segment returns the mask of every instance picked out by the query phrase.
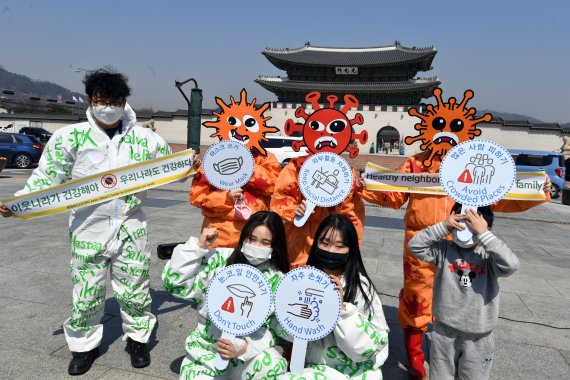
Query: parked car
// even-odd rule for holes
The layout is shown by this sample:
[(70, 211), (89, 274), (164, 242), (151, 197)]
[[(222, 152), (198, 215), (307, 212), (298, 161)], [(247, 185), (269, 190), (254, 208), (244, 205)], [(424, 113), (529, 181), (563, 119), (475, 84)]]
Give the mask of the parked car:
[(8, 133), (0, 132), (0, 156), (7, 158), (7, 165), (12, 165), (18, 168), (28, 168), (39, 161), (40, 158), (43, 151), (43, 145), (35, 137), (22, 134)]
[(24, 134), (28, 135), (33, 136), (43, 143), (47, 142), (51, 137), (52, 133), (48, 131), (43, 128), (35, 127), (24, 127), (19, 130), (19, 134)]
[(564, 187), (565, 179), (565, 165), (563, 153), (558, 152), (531, 150), (517, 150), (511, 149), (509, 151), (513, 157), (518, 171), (545, 171), (549, 176), (552, 182), (551, 195), (553, 199), (558, 198), (560, 194), (560, 190)]
[(306, 156), (305, 148), (301, 148), (299, 152), (294, 151), (291, 144), (295, 141), (301, 141), (303, 137), (275, 136), (265, 136), (269, 141), (262, 141), (261, 146), (267, 150), (275, 155), (277, 160), (283, 168), (292, 158)]

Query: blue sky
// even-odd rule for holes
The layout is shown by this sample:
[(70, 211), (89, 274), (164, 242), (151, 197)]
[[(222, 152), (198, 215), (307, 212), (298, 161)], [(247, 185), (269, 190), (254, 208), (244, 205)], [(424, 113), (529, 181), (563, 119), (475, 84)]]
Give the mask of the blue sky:
[(75, 67), (91, 69), (109, 65), (128, 75), (133, 92), (130, 101), (135, 106), (166, 110), (186, 108), (186, 103), (174, 86), (174, 81), (194, 76), (203, 90), (205, 107), (214, 106), (214, 95), (227, 99), (230, 95), (239, 96), (239, 90), (244, 87), (259, 100), (275, 100), (275, 96), (252, 81), (259, 75), (285, 75), (260, 55), (264, 48), (298, 48), (308, 41), (317, 46), (386, 46), (397, 40), (405, 46), (435, 46), (438, 51), (433, 63), (434, 70), (418, 74), (423, 77), (439, 76), (445, 97), (454, 96), (461, 98), (465, 89), (472, 88), (476, 97), (468, 104), (477, 108), (525, 114), (546, 121), (570, 122), (570, 21), (570, 2), (565, 0), (443, 1), (380, 1), (184, 1), (180, 0), (146, 1), (66, 1), (1, 0), (0, 5), (0, 32), (3, 37), (0, 64), (10, 71), (60, 84), (72, 90), (82, 92), (82, 74), (74, 71)]

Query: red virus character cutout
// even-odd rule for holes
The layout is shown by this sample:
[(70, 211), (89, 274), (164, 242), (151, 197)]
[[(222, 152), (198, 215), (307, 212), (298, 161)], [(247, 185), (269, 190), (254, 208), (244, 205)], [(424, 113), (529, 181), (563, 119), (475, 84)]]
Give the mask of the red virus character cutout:
[(492, 114), (486, 114), (480, 118), (475, 118), (476, 110), (475, 108), (466, 109), (466, 104), (474, 95), (473, 91), (469, 90), (465, 91), (464, 98), (459, 105), (454, 97), (449, 98), (448, 103), (444, 103), (441, 97), (442, 91), (439, 87), (433, 91), (438, 103), (434, 106), (428, 105), (426, 114), (422, 114), (414, 108), (408, 110), (409, 116), (415, 116), (421, 119), (420, 123), (415, 124), (414, 128), (420, 133), (416, 136), (407, 136), (404, 143), (410, 145), (417, 141), (422, 141), (421, 150), (429, 151), (431, 155), (422, 163), (426, 166), (431, 166), (434, 158), (438, 156), (442, 159), (446, 153), (459, 143), (473, 139), (481, 134), (481, 130), (476, 127), (476, 124), (486, 121), (487, 122), (492, 119)]
[(297, 141), (293, 142), (292, 146), (295, 151), (299, 151), (303, 144), (307, 148), (309, 155), (321, 152), (332, 152), (340, 155), (345, 150), (349, 152), (351, 158), (357, 157), (359, 150), (354, 143), (353, 148), (349, 145), (352, 140), (357, 140), (362, 144), (366, 143), (368, 136), (366, 130), (356, 134), (353, 129), (353, 124), (363, 125), (363, 116), (358, 112), (352, 120), (347, 117), (346, 112), (352, 108), (358, 107), (359, 103), (357, 99), (352, 95), (344, 95), (344, 105), (340, 111), (334, 108), (335, 103), (339, 98), (333, 94), (326, 97), (329, 103), (329, 108), (321, 108), (318, 102), (321, 96), (320, 92), (311, 92), (306, 97), (306, 101), (313, 105), (314, 111), (310, 116), (306, 113), (304, 107), (300, 107), (296, 109), (295, 116), (305, 120), (304, 124), (295, 123), (293, 119), (287, 119), (285, 126), (285, 133), (290, 136), (296, 133), (302, 133), (303, 141)]
[(207, 127), (216, 128), (216, 133), (212, 134), (211, 137), (218, 137), (221, 141), (230, 140), (239, 142), (243, 144), (249, 149), (256, 148), (263, 156), (267, 155), (266, 151), (261, 145), (261, 141), (267, 141), (264, 134), (278, 132), (278, 128), (266, 125), (266, 122), (272, 117), (264, 117), (263, 112), (269, 107), (269, 103), (264, 103), (258, 108), (255, 107), (256, 98), (254, 98), (251, 103), (247, 103), (247, 93), (244, 88), (240, 93), (241, 98), (239, 103), (235, 102), (234, 98), (230, 96), (230, 104), (227, 106), (221, 98), (216, 97), (216, 103), (222, 108), (220, 113), (214, 112), (213, 114), (218, 118), (214, 121), (207, 121), (202, 124)]

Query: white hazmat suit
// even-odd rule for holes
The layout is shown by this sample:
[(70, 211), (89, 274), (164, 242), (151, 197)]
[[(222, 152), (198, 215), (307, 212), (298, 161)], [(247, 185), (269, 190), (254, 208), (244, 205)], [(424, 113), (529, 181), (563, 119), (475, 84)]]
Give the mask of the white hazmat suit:
[[(142, 343), (147, 343), (157, 319), (150, 311), (149, 276), (150, 253), (147, 243), (146, 218), (141, 208), (146, 196), (146, 192), (142, 192), (74, 210), (70, 214), (69, 227), (71, 246), (71, 271), (73, 287), (73, 308), (70, 317), (64, 323), (64, 332), (70, 350), (74, 352), (86, 352), (98, 347), (102, 339), (103, 327), (100, 321), (104, 309), (107, 271), (110, 270), (114, 295), (119, 303), (125, 342), (129, 338)], [(90, 108), (86, 112), (88, 121), (67, 126), (56, 131), (46, 145), (38, 166), (33, 172), (23, 189), (17, 192), (16, 196), (58, 185), (70, 179), (76, 179), (170, 154), (170, 149), (167, 143), (150, 129), (136, 125), (136, 115), (127, 103), (120, 128), (111, 139), (96, 122)]]

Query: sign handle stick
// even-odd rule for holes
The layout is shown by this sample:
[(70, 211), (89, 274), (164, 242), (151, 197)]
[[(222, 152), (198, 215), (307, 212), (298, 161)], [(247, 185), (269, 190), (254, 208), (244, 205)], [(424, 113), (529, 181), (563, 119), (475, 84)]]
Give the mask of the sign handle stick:
[(298, 227), (302, 227), (306, 222), (312, 213), (316, 206), (316, 205), (308, 200), (307, 200), (305, 213), (302, 217), (296, 216), (295, 215), (294, 221), (294, 225)]
[(290, 365), (290, 369), (292, 373), (299, 375), (303, 372), (304, 368), (307, 345), (308, 341), (299, 339), (294, 339), (292, 350), (291, 360)]
[[(465, 228), (461, 231), (458, 231), (457, 234), (458, 239), (464, 242), (468, 242), (471, 238), (473, 234), (471, 230), (469, 229), (464, 221), (460, 222), (460, 224)], [(472, 209), (476, 210), (477, 212), (477, 207), (473, 207), (464, 205), (462, 205), (461, 213), (466, 215), (467, 210)]]
[[(221, 370), (225, 369), (227, 366), (229, 361), (227, 359), (223, 359), (219, 353), (217, 353), (216, 352), (214, 365), (216, 369)], [(221, 338), (225, 339), (232, 340), (236, 337), (235, 336), (227, 333), (226, 332), (222, 332)]]

